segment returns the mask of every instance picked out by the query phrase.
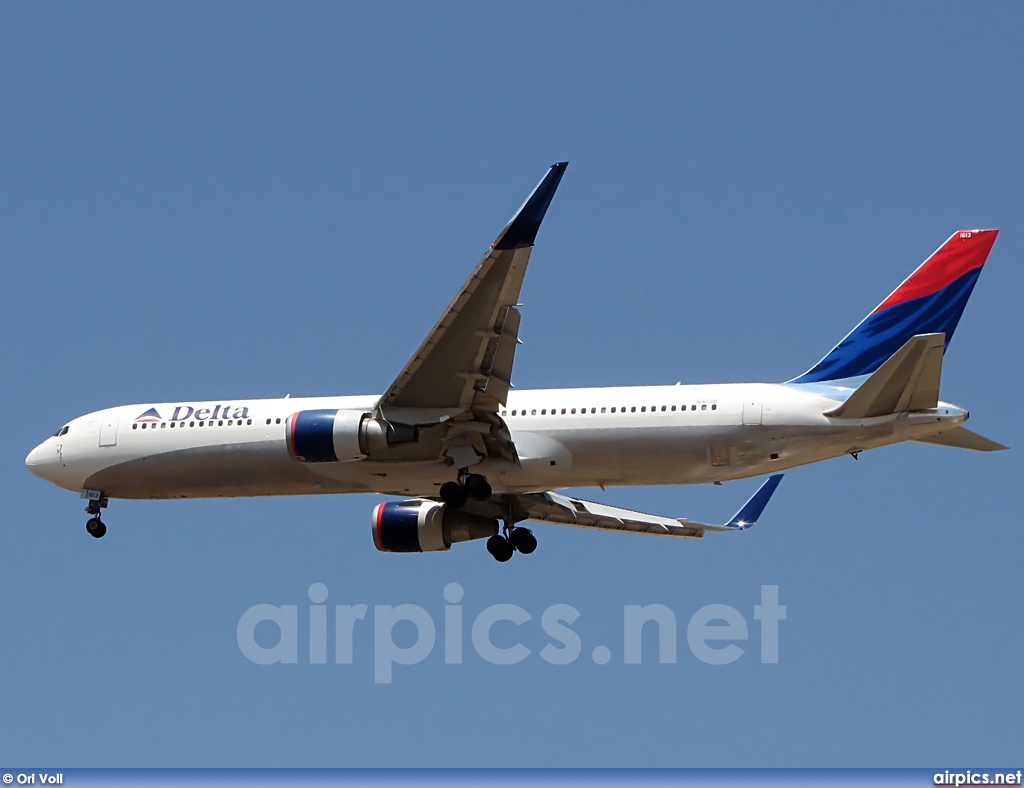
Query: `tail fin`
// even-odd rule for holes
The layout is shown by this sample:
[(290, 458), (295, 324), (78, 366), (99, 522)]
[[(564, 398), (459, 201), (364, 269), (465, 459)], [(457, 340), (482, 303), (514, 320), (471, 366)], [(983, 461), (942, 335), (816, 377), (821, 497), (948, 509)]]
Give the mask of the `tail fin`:
[(945, 345), (949, 343), (999, 230), (975, 230), (956, 232), (874, 310), (865, 318), (827, 355), (807, 372), (788, 382), (795, 383), (813, 383), (838, 380), (872, 374), (915, 335), (945, 333)]

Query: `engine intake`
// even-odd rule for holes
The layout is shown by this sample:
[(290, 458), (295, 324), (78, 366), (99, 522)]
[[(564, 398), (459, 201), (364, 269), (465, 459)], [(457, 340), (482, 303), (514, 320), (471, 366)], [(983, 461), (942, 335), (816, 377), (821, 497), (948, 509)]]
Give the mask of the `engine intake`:
[(388, 552), (422, 552), (448, 550), (453, 543), (494, 536), (498, 531), (498, 520), (454, 510), (441, 503), (423, 500), (381, 503), (374, 508), (372, 518), (374, 544), (378, 550)]
[(384, 452), (396, 445), (418, 441), (418, 429), (413, 426), (378, 421), (366, 412), (334, 409), (319, 409), (296, 412), (288, 418), (286, 433), (288, 450), (293, 459), (308, 463), (345, 462), (361, 459)]

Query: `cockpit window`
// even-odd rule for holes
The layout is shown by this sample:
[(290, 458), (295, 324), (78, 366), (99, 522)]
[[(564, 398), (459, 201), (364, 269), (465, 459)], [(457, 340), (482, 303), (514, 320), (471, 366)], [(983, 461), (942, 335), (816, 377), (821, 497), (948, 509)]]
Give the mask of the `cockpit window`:
[(69, 430), (69, 425), (64, 425), (59, 431), (54, 434), (54, 437), (59, 437), (63, 436), (67, 434)]

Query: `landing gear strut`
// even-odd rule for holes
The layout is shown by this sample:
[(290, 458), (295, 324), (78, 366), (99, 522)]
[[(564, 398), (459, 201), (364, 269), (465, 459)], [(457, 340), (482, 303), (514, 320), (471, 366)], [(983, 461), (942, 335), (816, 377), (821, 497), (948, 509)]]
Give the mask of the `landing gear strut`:
[(440, 487), (439, 496), (445, 503), (455, 509), (461, 508), (471, 498), (478, 501), (486, 501), (492, 496), (492, 487), (482, 474), (469, 474), (464, 471), (459, 474), (459, 482), (446, 482)]
[(108, 500), (101, 492), (93, 490), (87, 490), (82, 492), (82, 497), (89, 501), (85, 510), (91, 517), (86, 524), (86, 529), (89, 534), (95, 538), (101, 538), (107, 533), (107, 527), (102, 521), (100, 515), (101, 509), (108, 507)]

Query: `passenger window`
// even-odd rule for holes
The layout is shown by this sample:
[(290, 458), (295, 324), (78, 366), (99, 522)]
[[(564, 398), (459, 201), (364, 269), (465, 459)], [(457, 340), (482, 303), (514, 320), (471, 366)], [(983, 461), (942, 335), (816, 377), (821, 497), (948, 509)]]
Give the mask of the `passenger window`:
[(706, 404), (702, 404), (701, 406), (701, 410), (707, 410), (707, 406)]
[(566, 409), (564, 408), (561, 409), (561, 414), (564, 415), (566, 414)]
[(161, 422), (161, 428), (166, 428), (167, 424), (166, 422)]
[(717, 404), (712, 404), (711, 409), (713, 410), (717, 410)]
[(541, 411), (541, 415), (546, 415), (547, 413), (546, 409), (542, 409)]
[(531, 409), (531, 415), (536, 415), (536, 409)]
[(132, 429), (137, 429), (138, 427), (138, 425), (137, 424), (133, 424), (132, 427)]
[(203, 421), (199, 421), (198, 424), (199, 427), (203, 427), (204, 426), (204, 422)]
[(604, 407), (602, 407), (600, 412), (603, 414), (606, 413), (606, 408)]
[(512, 416), (516, 416), (516, 410), (512, 410), (511, 413)]
[(280, 424), (281, 423), (281, 419), (279, 418), (276, 419), (276, 424)]
[(674, 412), (676, 412), (677, 408), (676, 404), (671, 406), (671, 411)]
[(593, 414), (596, 413), (596, 408), (592, 407), (590, 412)]
[(636, 411), (636, 407), (634, 406), (633, 405), (629, 411), (635, 413)]
[(576, 408), (572, 408), (571, 410), (571, 414), (576, 414), (577, 411)]
[(501, 413), (502, 417), (505, 417), (507, 414), (507, 412), (503, 410)]
[(189, 423), (190, 428), (195, 426), (195, 422), (193, 421)]
[(247, 425), (251, 425), (252, 423), (252, 419), (248, 419), (247, 421)]
[(666, 411), (666, 406), (664, 405), (661, 406), (661, 411), (664, 412)]
[(695, 411), (697, 406), (695, 405), (697, 404), (693, 404), (692, 406), (691, 404), (691, 411)]
[(642, 406), (641, 408), (641, 412), (646, 412), (646, 406)]
[(224, 425), (224, 421), (223, 420), (219, 420), (218, 422), (218, 426), (222, 426)]
[(616, 413), (616, 408), (614, 407), (611, 408), (611, 413)]

